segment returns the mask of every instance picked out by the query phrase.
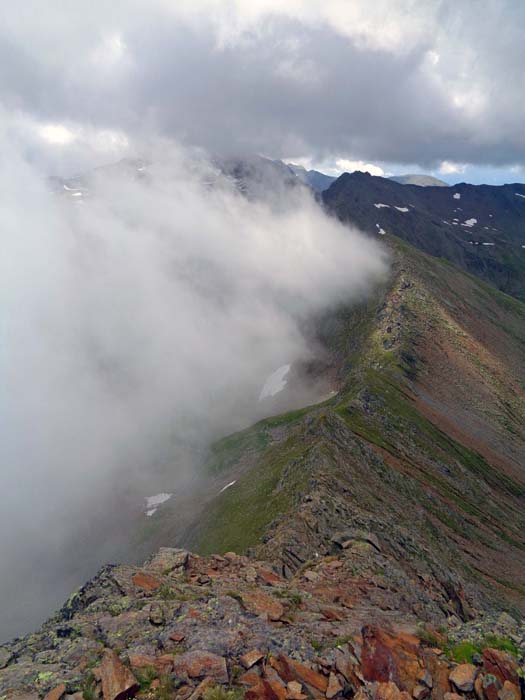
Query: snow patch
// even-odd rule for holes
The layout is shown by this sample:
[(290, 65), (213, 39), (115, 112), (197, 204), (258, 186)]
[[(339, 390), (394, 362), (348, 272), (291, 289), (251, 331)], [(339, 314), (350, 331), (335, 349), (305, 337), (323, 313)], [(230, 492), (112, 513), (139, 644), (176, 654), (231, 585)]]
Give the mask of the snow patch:
[(394, 208), (399, 211), (405, 213), (409, 211), (409, 208), (407, 207), (401, 207), (395, 206)]
[(160, 493), (153, 496), (147, 497), (145, 499), (146, 504), (145, 511), (146, 516), (151, 517), (157, 510), (159, 505), (165, 502), (171, 498), (173, 494), (171, 493)]
[(374, 203), (374, 206), (379, 209), (384, 208), (390, 208), (390, 205), (382, 203)]
[(227, 489), (234, 485), (236, 482), (236, 480), (234, 480), (225, 485), (219, 492), (219, 494), (223, 492)]
[(291, 367), (290, 363), (280, 367), (267, 378), (264, 384), (259, 397), (259, 401), (265, 398), (273, 396), (283, 390), (287, 383), (286, 376), (289, 372)]
[(525, 195), (524, 194), (516, 193), (515, 192), (515, 196), (517, 196), (525, 199)]
[(456, 193), (453, 194), (453, 198), (457, 200), (461, 199), (461, 194), (456, 192)]
[(376, 222), (376, 226), (380, 235), (386, 235), (386, 231), (377, 223)]
[(483, 242), (482, 245), (487, 246), (493, 246), (496, 244), (493, 242)]
[(477, 219), (475, 218), (472, 218), (468, 219), (463, 223), (460, 225), (468, 227), (473, 227), (476, 223), (477, 225)]

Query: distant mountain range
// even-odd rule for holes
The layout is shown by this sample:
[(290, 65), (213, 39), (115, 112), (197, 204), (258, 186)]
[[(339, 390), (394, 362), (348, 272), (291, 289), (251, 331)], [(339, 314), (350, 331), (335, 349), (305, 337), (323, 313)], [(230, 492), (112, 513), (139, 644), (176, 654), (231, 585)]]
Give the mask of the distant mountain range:
[(342, 174), (322, 195), (325, 207), (343, 221), (351, 223), (371, 235), (395, 235), (431, 255), (445, 259), (493, 284), (500, 289), (519, 298), (525, 298), (525, 184), (508, 184), (499, 186), (460, 184), (450, 187), (402, 185), (392, 180), (358, 172)]

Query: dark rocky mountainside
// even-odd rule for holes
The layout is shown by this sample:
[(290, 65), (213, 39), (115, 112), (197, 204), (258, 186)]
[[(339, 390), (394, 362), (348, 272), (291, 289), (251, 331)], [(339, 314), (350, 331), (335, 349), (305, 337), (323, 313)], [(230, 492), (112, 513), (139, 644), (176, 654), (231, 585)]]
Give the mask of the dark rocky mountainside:
[(393, 234), (432, 255), (444, 258), (492, 283), (500, 289), (519, 298), (525, 298), (525, 184), (511, 184), (498, 186), (459, 184), (452, 187), (421, 187), (414, 185), (403, 185), (391, 180), (357, 172), (342, 175), (321, 195), (326, 208), (343, 221), (352, 223), (370, 234)]

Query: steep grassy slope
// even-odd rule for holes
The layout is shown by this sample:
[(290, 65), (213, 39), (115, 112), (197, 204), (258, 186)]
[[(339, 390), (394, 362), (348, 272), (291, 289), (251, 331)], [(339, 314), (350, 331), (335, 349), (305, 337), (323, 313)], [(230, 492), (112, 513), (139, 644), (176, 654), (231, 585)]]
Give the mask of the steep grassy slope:
[(525, 591), (525, 545), (523, 508), (525, 500), (525, 306), (445, 262), (427, 256), (402, 243), (393, 242), (393, 270), (388, 283), (366, 305), (355, 309), (342, 309), (319, 321), (318, 335), (331, 352), (341, 385), (338, 395), (323, 404), (262, 422), (217, 444), (205, 469), (237, 483), (208, 502), (198, 525), (180, 534), (180, 541), (204, 553), (254, 548), (258, 556), (279, 560), (286, 576), (312, 558), (338, 549), (342, 540), (373, 541), (371, 560), (379, 550), (390, 558), (391, 577), (405, 582), (408, 605), (467, 617), (471, 606), (522, 604)]

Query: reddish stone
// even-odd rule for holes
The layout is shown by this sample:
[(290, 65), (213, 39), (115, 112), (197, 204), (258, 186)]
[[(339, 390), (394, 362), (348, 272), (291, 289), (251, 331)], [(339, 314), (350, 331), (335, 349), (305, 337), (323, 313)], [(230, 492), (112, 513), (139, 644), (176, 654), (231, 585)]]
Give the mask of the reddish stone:
[(195, 650), (174, 657), (174, 667), (175, 673), (179, 676), (187, 676), (191, 678), (195, 678), (207, 676), (214, 678), (219, 683), (227, 683), (229, 679), (225, 658), (205, 651)]
[(254, 686), (245, 692), (245, 700), (281, 700), (281, 697), (275, 691), (267, 680), (263, 679), (259, 679), (259, 682)]
[(169, 635), (169, 639), (177, 643), (181, 642), (185, 639), (185, 635), (181, 633), (178, 633), (174, 632)]
[(326, 620), (333, 621), (341, 621), (345, 618), (339, 611), (333, 608), (321, 608), (320, 611), (323, 616)]
[(266, 585), (273, 586), (283, 584), (283, 579), (273, 572), (267, 569), (257, 569), (257, 577), (261, 579)]
[(150, 574), (141, 571), (134, 574), (131, 578), (133, 584), (137, 587), (142, 589), (147, 592), (151, 592), (155, 591), (161, 587), (161, 581), (154, 576)]
[(244, 607), (247, 611), (270, 620), (278, 620), (284, 615), (284, 609), (282, 604), (272, 596), (259, 591), (244, 592), (240, 596), (241, 600)]
[(399, 689), (411, 692), (416, 683), (417, 676), (421, 670), (421, 664), (419, 660), (420, 643), (418, 639), (410, 635), (402, 634), (392, 636), (376, 627), (370, 626), (365, 626), (362, 631), (362, 656), (361, 660), (362, 672), (365, 680), (383, 682), (394, 682)]
[(330, 700), (333, 698), (343, 690), (343, 687), (339, 681), (336, 674), (335, 675), (332, 671), (329, 676), (327, 689), (325, 693), (326, 697)]
[(63, 682), (51, 690), (45, 695), (44, 700), (61, 700), (66, 691), (66, 686)]
[(498, 678), (492, 674), (487, 674), (483, 676), (482, 683), (482, 690), (484, 697), (488, 700), (499, 700), (499, 691), (501, 688), (501, 684)]
[(253, 666), (264, 657), (264, 653), (256, 649), (246, 653), (240, 657), (240, 662), (247, 670)]
[(246, 672), (239, 677), (238, 681), (241, 685), (250, 686), (254, 686), (258, 683), (260, 678), (260, 674), (255, 670), (251, 670)]
[(305, 665), (295, 661), (281, 654), (277, 657), (273, 657), (270, 661), (272, 666), (277, 672), (282, 679), (286, 682), (297, 680), (316, 690), (320, 691), (324, 694), (327, 690), (328, 682), (325, 676), (322, 675)]
[(130, 666), (134, 669), (154, 668), (159, 674), (170, 673), (173, 669), (173, 661), (174, 657), (169, 655), (163, 655), (158, 657), (146, 655), (132, 655), (129, 658)]
[(381, 682), (375, 683), (373, 690), (373, 700), (410, 700), (410, 697), (407, 692), (401, 691), (395, 683), (391, 681), (387, 682)]
[(430, 688), (422, 683), (418, 683), (413, 687), (412, 695), (415, 700), (425, 700), (430, 694)]
[(519, 685), (518, 670), (518, 664), (512, 655), (507, 652), (498, 650), (491, 648), (487, 648), (483, 650), (483, 658), (484, 666), (487, 672), (494, 675), (502, 683), (507, 680), (516, 685)]
[(123, 665), (115, 651), (109, 649), (105, 649), (101, 664), (101, 677), (104, 700), (123, 700), (134, 696), (139, 689), (139, 685), (136, 679), (130, 670)]
[(521, 700), (521, 694), (519, 686), (505, 679), (502, 689), (498, 692), (499, 700)]

